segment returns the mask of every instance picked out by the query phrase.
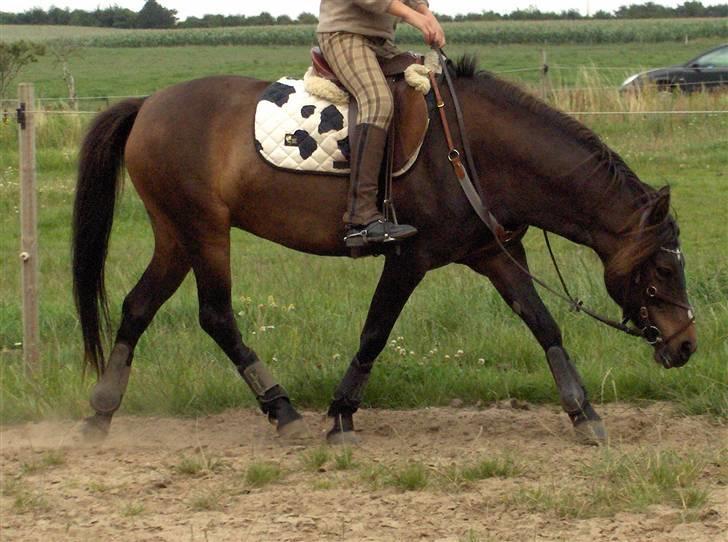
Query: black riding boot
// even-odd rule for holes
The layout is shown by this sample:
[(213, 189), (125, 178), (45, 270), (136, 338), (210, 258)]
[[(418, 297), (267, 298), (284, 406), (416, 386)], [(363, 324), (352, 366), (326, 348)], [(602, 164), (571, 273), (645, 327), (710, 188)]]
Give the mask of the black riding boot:
[(361, 247), (371, 243), (393, 242), (402, 240), (417, 234), (417, 229), (410, 225), (396, 224), (385, 220), (377, 207), (377, 196), (379, 185), (379, 175), (385, 150), (387, 131), (371, 124), (360, 124), (354, 128), (351, 149), (351, 170), (348, 208), (343, 221), (350, 226), (344, 239), (347, 247)]

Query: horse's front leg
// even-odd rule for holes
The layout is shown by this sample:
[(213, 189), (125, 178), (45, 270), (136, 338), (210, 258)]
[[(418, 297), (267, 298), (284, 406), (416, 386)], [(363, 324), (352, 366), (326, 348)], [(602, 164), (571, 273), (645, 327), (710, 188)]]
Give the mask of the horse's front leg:
[[(543, 303), (532, 282), (504, 253), (499, 253), (492, 255), (479, 256), (461, 261), (475, 271), (488, 277), (511, 308), (525, 322), (545, 351), (548, 363), (559, 391), (562, 407), (569, 416), (579, 438), (589, 443), (598, 444), (606, 441), (606, 432), (600, 418), (588, 400), (587, 393), (580, 376), (562, 345), (562, 337), (558, 326)], [(520, 264), (528, 268), (525, 252), (520, 242), (509, 247), (509, 251)]]
[(333, 427), (327, 435), (327, 441), (332, 444), (340, 444), (357, 442), (354, 432), (353, 415), (359, 408), (367, 382), (375, 360), (385, 346), (391, 331), (401, 311), (413, 291), (425, 275), (425, 271), (421, 270), (404, 256), (392, 256), (387, 258), (385, 265), (369, 309), (368, 315), (360, 339), (360, 346), (343, 378), (336, 389), (327, 414), (334, 419)]

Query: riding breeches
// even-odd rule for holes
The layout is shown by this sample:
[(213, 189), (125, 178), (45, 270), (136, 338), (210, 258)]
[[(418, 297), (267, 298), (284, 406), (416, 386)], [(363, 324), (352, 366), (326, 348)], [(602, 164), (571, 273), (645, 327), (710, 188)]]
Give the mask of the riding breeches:
[(318, 33), (319, 45), (328, 63), (339, 80), (356, 100), (358, 107), (357, 124), (367, 123), (387, 130), (393, 117), (393, 97), (378, 62), (377, 56), (393, 56), (397, 52), (395, 47), (388, 42), (379, 43), (381, 40), (347, 32)]

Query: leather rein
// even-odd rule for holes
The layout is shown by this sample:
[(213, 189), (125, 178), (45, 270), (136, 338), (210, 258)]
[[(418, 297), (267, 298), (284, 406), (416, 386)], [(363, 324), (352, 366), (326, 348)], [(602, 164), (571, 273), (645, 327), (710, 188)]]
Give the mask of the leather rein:
[[(563, 293), (556, 290), (534, 275), (511, 254), (504, 245), (513, 238), (497, 220), (490, 210), (485, 200), (476, 188), (480, 183), (465, 129), (464, 119), (447, 64), (447, 60), (441, 49), (434, 49), (438, 55), (440, 65), (448, 86), (457, 120), (460, 137), (467, 165), (475, 182), (471, 178), (461, 158), (461, 154), (455, 145), (445, 111), (445, 103), (442, 97), (435, 73), (430, 71), (429, 75), (449, 151), (447, 157), (464, 192), (472, 208), (492, 234), (498, 247), (520, 271), (551, 294), (564, 301), (576, 312), (582, 312), (601, 323), (630, 335), (644, 338), (651, 346), (669, 342), (695, 322), (692, 307), (661, 293), (656, 286), (650, 284), (645, 288), (638, 314), (639, 327), (627, 325), (631, 316), (626, 313), (622, 321), (616, 321), (600, 314), (585, 306), (583, 301), (571, 295), (565, 282), (551, 247), (547, 232), (543, 230), (546, 244), (552, 261), (562, 286)], [(659, 328), (652, 323), (649, 312), (650, 300), (657, 300), (683, 308), (688, 312), (688, 323), (665, 339)], [(633, 273), (628, 282), (639, 285), (641, 273), (637, 272), (635, 281)], [(681, 251), (661, 247), (661, 250), (675, 254), (681, 259)]]

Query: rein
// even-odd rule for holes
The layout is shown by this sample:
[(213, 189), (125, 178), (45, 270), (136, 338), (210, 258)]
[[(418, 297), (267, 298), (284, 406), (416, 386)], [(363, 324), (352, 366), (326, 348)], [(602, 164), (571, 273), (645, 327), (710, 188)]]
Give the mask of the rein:
[[(448, 158), (467, 198), (475, 212), (493, 235), (498, 247), (520, 271), (551, 294), (564, 301), (576, 312), (582, 312), (601, 323), (630, 335), (643, 338), (650, 344), (667, 343), (694, 323), (695, 319), (691, 307), (679, 301), (660, 293), (655, 285), (649, 285), (645, 291), (646, 298), (660, 300), (683, 308), (688, 311), (689, 319), (686, 325), (666, 339), (662, 337), (661, 331), (651, 323), (646, 300), (639, 309), (641, 328), (627, 325), (629, 317), (620, 322), (601, 315), (584, 305), (583, 301), (571, 295), (558, 265), (549, 240), (547, 232), (543, 230), (545, 241), (552, 261), (562, 286), (564, 293), (558, 291), (534, 275), (514, 257), (510, 254), (505, 245), (510, 239), (507, 232), (499, 223), (476, 188), (460, 158), (460, 154), (454, 143), (445, 112), (445, 106), (435, 74), (431, 71), (429, 75), (434, 92), (448, 148)], [(464, 118), (448, 67), (446, 58), (441, 49), (435, 49), (452, 99), (466, 161), (477, 186), (480, 184), (465, 128)], [(669, 249), (663, 248), (661, 250), (673, 252)]]

